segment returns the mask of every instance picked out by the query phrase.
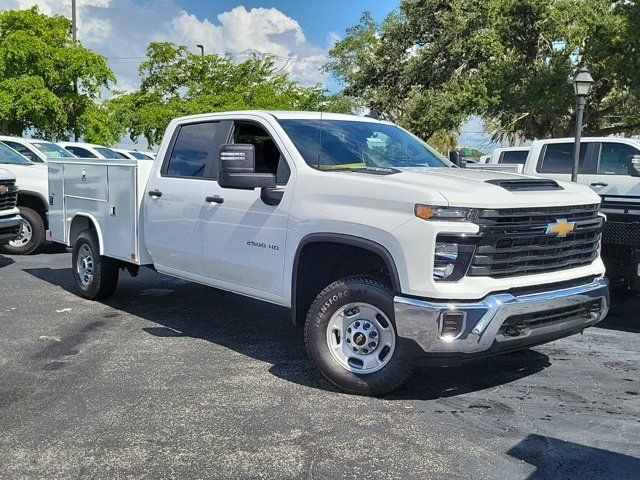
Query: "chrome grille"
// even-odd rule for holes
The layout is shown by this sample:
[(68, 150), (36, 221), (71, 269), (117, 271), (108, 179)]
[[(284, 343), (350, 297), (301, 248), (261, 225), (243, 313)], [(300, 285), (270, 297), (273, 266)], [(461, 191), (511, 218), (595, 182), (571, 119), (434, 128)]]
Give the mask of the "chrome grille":
[[(17, 194), (18, 190), (16, 186), (14, 181), (0, 181), (0, 211), (10, 209), (15, 207), (17, 203)], [(5, 193), (5, 189), (7, 190)]]
[[(541, 273), (587, 265), (593, 262), (597, 257), (603, 221), (598, 215), (599, 204), (577, 206), (521, 209), (486, 209), (480, 211), (475, 221), (480, 227), (479, 237), (475, 253), (468, 272), (469, 276), (485, 276), (497, 278)], [(575, 229), (564, 237), (547, 233), (547, 226), (560, 219), (565, 219), (571, 223), (575, 223)]]

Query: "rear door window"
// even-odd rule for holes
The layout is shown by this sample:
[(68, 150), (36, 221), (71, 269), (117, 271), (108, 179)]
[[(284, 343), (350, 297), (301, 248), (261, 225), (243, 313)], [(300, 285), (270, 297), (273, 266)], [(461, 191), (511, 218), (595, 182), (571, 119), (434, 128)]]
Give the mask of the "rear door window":
[(193, 178), (203, 178), (211, 165), (219, 147), (216, 137), (219, 122), (205, 122), (182, 125), (178, 130), (170, 156), (164, 167), (163, 175), (172, 177)]
[(498, 163), (503, 164), (512, 164), (525, 165), (527, 157), (529, 152), (527, 151), (504, 151), (501, 155)]
[[(547, 144), (544, 149), (542, 162), (538, 169), (540, 173), (570, 174), (572, 172), (574, 143), (558, 143), (556, 144)], [(580, 146), (579, 169), (579, 173), (587, 173), (587, 165), (585, 161), (588, 144), (582, 142)]]
[(597, 174), (606, 175), (629, 175), (629, 165), (631, 157), (635, 155), (640, 155), (640, 151), (632, 146), (626, 144), (614, 142), (602, 142), (597, 165)]

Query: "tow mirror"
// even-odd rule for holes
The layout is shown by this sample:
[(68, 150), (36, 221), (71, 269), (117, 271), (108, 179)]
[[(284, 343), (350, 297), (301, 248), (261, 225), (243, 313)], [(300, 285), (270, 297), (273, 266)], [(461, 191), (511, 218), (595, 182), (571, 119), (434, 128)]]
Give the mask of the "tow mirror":
[(274, 174), (266, 173), (255, 173), (255, 147), (251, 144), (223, 144), (220, 149), (219, 160), (218, 183), (223, 188), (250, 190), (257, 188), (274, 188), (276, 185), (276, 178)]
[(459, 167), (463, 168), (465, 165), (462, 156), (458, 150), (451, 150), (449, 153), (449, 160), (454, 164)]
[(635, 155), (630, 158), (628, 171), (629, 169), (629, 174), (634, 177), (640, 177), (640, 155)]

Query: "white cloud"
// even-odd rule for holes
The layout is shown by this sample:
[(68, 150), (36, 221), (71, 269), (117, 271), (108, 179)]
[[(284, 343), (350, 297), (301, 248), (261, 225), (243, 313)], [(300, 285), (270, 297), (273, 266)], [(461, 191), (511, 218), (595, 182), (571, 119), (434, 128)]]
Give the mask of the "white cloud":
[[(107, 9), (112, 0), (80, 0), (78, 3), (78, 34), (82, 36), (105, 40), (111, 34), (111, 21), (107, 18), (101, 19), (88, 17), (83, 15), (88, 9), (93, 8)], [(40, 12), (49, 15), (62, 15), (71, 18), (71, 0), (0, 0), (0, 8), (7, 9), (26, 9), (36, 5)]]
[(237, 58), (245, 58), (253, 52), (272, 55), (277, 68), (281, 71), (288, 72), (295, 78), (306, 84), (313, 84), (324, 81), (324, 76), (320, 71), (320, 66), (326, 59), (326, 49), (309, 43), (299, 23), (275, 8), (253, 8), (248, 10), (243, 6), (239, 6), (217, 15), (218, 25), (207, 19), (200, 20), (194, 15), (182, 10), (171, 22), (170, 37), (185, 45), (193, 45), (202, 44), (208, 52), (235, 54)]

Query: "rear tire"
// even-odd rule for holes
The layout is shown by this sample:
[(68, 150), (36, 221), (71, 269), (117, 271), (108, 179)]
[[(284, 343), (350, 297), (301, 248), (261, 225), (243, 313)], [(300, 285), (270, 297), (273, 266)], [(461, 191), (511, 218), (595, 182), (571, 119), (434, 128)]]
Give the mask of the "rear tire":
[(322, 374), (337, 387), (349, 393), (374, 396), (383, 395), (397, 389), (411, 377), (414, 368), (395, 332), (393, 293), (389, 286), (381, 280), (366, 276), (346, 277), (331, 284), (318, 295), (308, 311), (305, 326), (305, 342), (309, 355)]
[(23, 223), (21, 229), (19, 238), (1, 247), (3, 252), (13, 255), (28, 255), (37, 253), (41, 249), (45, 242), (45, 226), (44, 221), (38, 212), (30, 208), (21, 206), (19, 208)]
[(90, 230), (85, 230), (79, 234), (74, 245), (72, 255), (72, 268), (74, 279), (81, 295), (88, 299), (95, 300), (107, 298), (114, 292), (117, 286), (119, 274), (119, 262), (111, 258), (99, 255), (99, 242), (94, 232)]

